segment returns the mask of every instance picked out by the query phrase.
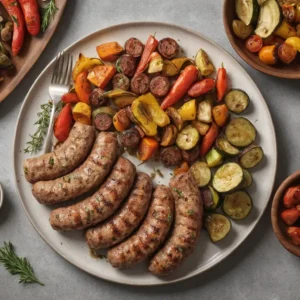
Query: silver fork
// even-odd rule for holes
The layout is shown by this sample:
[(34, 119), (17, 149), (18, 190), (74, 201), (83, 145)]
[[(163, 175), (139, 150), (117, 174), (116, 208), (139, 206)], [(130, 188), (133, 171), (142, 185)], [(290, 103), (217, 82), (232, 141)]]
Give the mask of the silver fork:
[(49, 87), (49, 94), (53, 103), (52, 108), (47, 135), (45, 139), (45, 143), (44, 147), (43, 152), (46, 153), (51, 151), (52, 144), (53, 130), (54, 117), (57, 106), (60, 100), (62, 95), (68, 92), (71, 81), (71, 76), (73, 65), (73, 57), (69, 54), (65, 54), (64, 52), (60, 52), (56, 58), (52, 76), (51, 83)]

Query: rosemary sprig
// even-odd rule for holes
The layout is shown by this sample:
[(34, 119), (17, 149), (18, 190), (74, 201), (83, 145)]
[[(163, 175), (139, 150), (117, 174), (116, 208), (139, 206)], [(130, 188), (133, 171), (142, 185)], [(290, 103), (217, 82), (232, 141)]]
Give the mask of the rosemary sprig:
[(37, 114), (38, 118), (38, 119), (34, 124), (34, 125), (38, 125), (38, 127), (36, 131), (33, 135), (30, 135), (31, 139), (31, 140), (26, 143), (27, 147), (27, 148), (24, 149), (24, 153), (28, 153), (32, 154), (42, 149), (42, 146), (44, 141), (44, 137), (47, 132), (49, 126), (50, 118), (52, 107), (52, 102), (49, 101), (48, 103), (44, 104), (41, 105), (41, 111)]
[(19, 274), (20, 276), (19, 283), (37, 283), (41, 285), (45, 285), (43, 283), (38, 280), (34, 274), (32, 267), (26, 258), (21, 258), (16, 255), (13, 249), (13, 245), (9, 242), (4, 242), (4, 246), (0, 248), (0, 262), (4, 264), (5, 268), (9, 271), (10, 274), (14, 275)]
[(43, 32), (47, 29), (50, 23), (54, 18), (54, 16), (58, 8), (56, 7), (55, 0), (50, 0), (50, 1), (45, 7), (41, 7), (40, 9), (42, 24), (41, 23), (41, 28)]

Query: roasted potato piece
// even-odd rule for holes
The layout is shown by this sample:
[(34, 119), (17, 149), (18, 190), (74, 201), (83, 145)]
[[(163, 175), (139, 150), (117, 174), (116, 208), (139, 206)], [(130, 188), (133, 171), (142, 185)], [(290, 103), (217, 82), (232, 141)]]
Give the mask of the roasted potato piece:
[(253, 27), (251, 24), (247, 25), (243, 22), (240, 20), (233, 20), (232, 24), (232, 28), (234, 32), (234, 33), (238, 38), (243, 39), (243, 40), (247, 38), (251, 35), (253, 31)]
[(197, 117), (198, 121), (206, 123), (211, 123), (212, 121), (212, 105), (210, 100), (205, 100), (201, 102), (200, 102), (198, 106)]
[(175, 108), (171, 107), (168, 107), (170, 108), (167, 108), (166, 112), (169, 117), (170, 118), (172, 123), (176, 126), (179, 131), (183, 128), (183, 121), (179, 113)]
[(192, 122), (192, 126), (197, 129), (197, 130), (201, 136), (205, 136), (208, 131), (210, 127), (210, 125), (196, 120), (195, 120), (193, 121)]
[(172, 124), (168, 124), (163, 130), (161, 143), (159, 144), (162, 146), (169, 146), (175, 143), (176, 138), (178, 133), (178, 130), (175, 125)]
[(215, 71), (215, 67), (214, 66), (210, 60), (206, 52), (202, 49), (200, 49), (196, 55), (195, 62), (197, 67), (200, 71), (203, 76), (208, 76)]

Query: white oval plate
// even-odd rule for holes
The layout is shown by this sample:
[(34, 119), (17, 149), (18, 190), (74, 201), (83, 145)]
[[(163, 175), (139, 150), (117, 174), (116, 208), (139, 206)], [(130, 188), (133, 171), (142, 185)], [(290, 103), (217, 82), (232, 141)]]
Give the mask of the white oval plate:
[[(38, 203), (31, 194), (31, 186), (25, 179), (23, 174), (22, 163), (29, 156), (22, 153), (30, 134), (36, 130), (32, 123), (36, 120), (40, 105), (48, 101), (48, 91), (53, 65), (53, 61), (49, 64), (36, 80), (26, 97), (19, 116), (15, 134), (14, 155), (14, 165), (16, 184), (23, 205), (28, 217), (35, 228), (47, 243), (64, 258), (81, 269), (100, 278), (125, 284), (136, 285), (154, 285), (165, 284), (182, 280), (201, 273), (215, 265), (232, 253), (246, 238), (254, 228), (266, 208), (273, 186), (275, 175), (277, 158), (276, 139), (271, 117), (266, 104), (260, 92), (253, 81), (245, 71), (228, 53), (206, 38), (196, 32), (178, 26), (161, 23), (145, 22), (118, 25), (98, 31), (80, 40), (65, 50), (76, 56), (81, 52), (88, 56), (97, 57), (95, 47), (102, 43), (110, 41), (118, 41), (121, 45), (130, 37), (134, 36), (145, 42), (149, 34), (155, 34), (158, 40), (168, 36), (176, 39), (189, 57), (193, 57), (200, 48), (204, 48), (208, 52), (217, 68), (223, 62), (227, 68), (232, 87), (241, 88), (247, 92), (251, 100), (251, 105), (243, 115), (251, 120), (258, 130), (258, 143), (264, 148), (265, 158), (260, 167), (253, 172), (254, 183), (249, 191), (253, 199), (254, 208), (251, 213), (244, 221), (232, 222), (232, 229), (228, 236), (221, 242), (214, 244), (210, 241), (206, 232), (202, 232), (195, 252), (171, 276), (161, 279), (151, 275), (147, 271), (145, 263), (131, 269), (122, 271), (114, 269), (103, 259), (96, 260), (89, 254), (89, 250), (84, 240), (83, 232), (60, 233), (51, 229), (48, 220), (51, 209)], [(165, 178), (156, 177), (155, 182), (168, 184), (171, 170), (159, 168), (164, 171)], [(150, 163), (138, 166), (138, 170), (143, 170), (149, 174), (153, 172), (153, 165)], [(139, 162), (131, 157), (130, 159), (139, 165)]]

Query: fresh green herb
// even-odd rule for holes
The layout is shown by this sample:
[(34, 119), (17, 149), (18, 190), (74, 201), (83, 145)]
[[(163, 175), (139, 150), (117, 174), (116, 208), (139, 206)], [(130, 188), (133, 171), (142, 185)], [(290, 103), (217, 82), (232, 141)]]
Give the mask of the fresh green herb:
[(178, 246), (176, 247), (179, 252), (183, 253), (183, 248)]
[(167, 218), (169, 224), (170, 223), (171, 223), (173, 218), (171, 213), (168, 214), (168, 220)]
[(38, 127), (36, 131), (33, 135), (30, 135), (31, 139), (31, 141), (27, 142), (26, 145), (29, 145), (24, 149), (24, 153), (28, 153), (32, 154), (42, 149), (42, 146), (44, 141), (44, 137), (47, 132), (49, 126), (50, 118), (52, 107), (52, 102), (49, 101), (48, 103), (41, 105), (41, 111), (37, 114), (38, 118), (38, 119), (34, 124), (34, 125), (38, 125)]
[(26, 176), (28, 173), (28, 168), (26, 167), (24, 167), (24, 172)]
[(60, 112), (62, 109), (64, 105), (65, 104), (61, 101), (59, 101), (57, 105), (55, 110), (56, 114), (60, 113)]
[(164, 178), (164, 176), (160, 170), (161, 169), (157, 169), (156, 172), (161, 178)]
[(152, 172), (150, 175), (151, 179), (154, 180), (156, 176), (156, 172)]
[(100, 197), (98, 196), (97, 195), (96, 200), (99, 204), (100, 202)]
[(59, 214), (56, 214), (55, 216), (58, 221), (59, 219)]
[(12, 15), (12, 20), (13, 18), (14, 24), (15, 22), (18, 27), (19, 25), (19, 24), (18, 20), (16, 16)]
[(191, 209), (187, 211), (188, 216), (189, 215), (193, 215), (194, 214), (194, 210), (192, 209)]
[(52, 166), (54, 166), (54, 161), (53, 157), (50, 157), (48, 163), (49, 164)]
[(58, 185), (61, 190), (63, 186), (62, 183), (59, 183)]
[(37, 283), (41, 285), (45, 285), (43, 283), (38, 280), (34, 274), (32, 267), (26, 258), (21, 258), (16, 255), (13, 249), (13, 245), (9, 242), (4, 242), (4, 246), (0, 248), (0, 262), (4, 264), (5, 268), (13, 275), (19, 274), (20, 276), (19, 283)]
[(15, 1), (11, 3), (10, 6), (18, 6), (18, 5), (17, 1)]
[(48, 27), (50, 23), (54, 18), (54, 16), (56, 12), (58, 9), (56, 5), (55, 0), (50, 0), (50, 1), (46, 6), (41, 8), (40, 10), (42, 23), (41, 26), (42, 31), (44, 32)]
[(176, 188), (173, 188), (174, 191), (181, 197), (183, 197), (183, 195), (182, 191)]
[(196, 233), (194, 232), (191, 233), (192, 237), (192, 238), (196, 238)]

